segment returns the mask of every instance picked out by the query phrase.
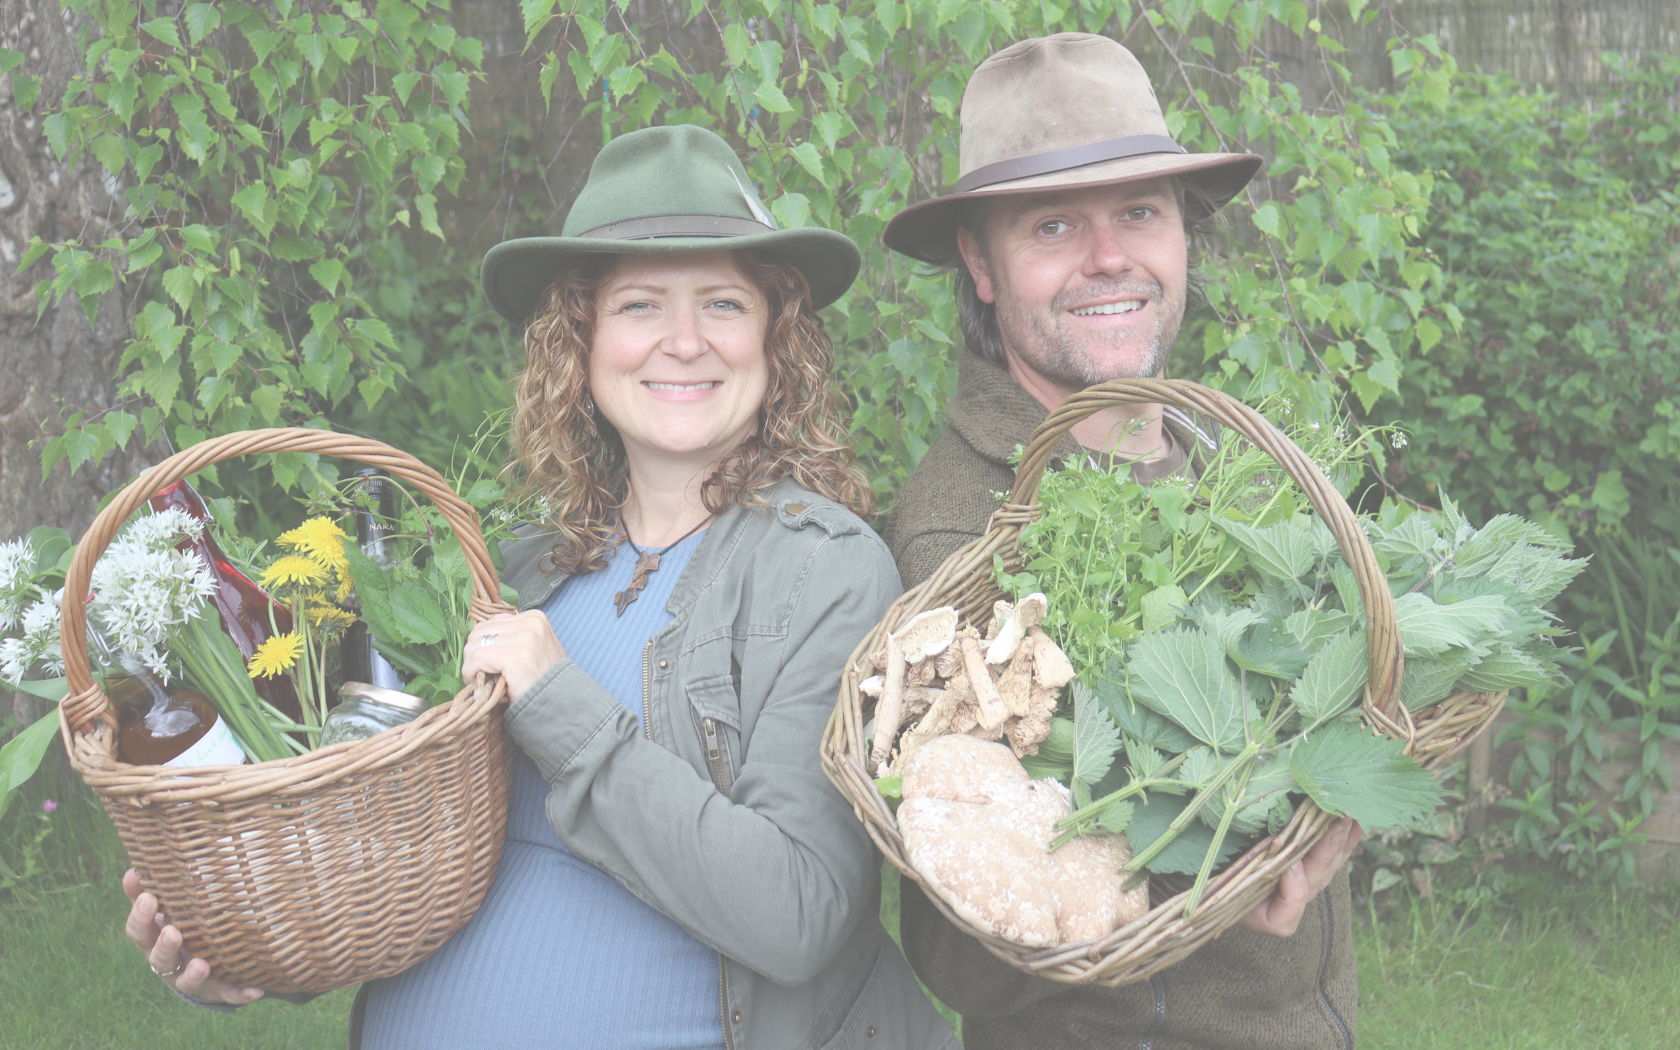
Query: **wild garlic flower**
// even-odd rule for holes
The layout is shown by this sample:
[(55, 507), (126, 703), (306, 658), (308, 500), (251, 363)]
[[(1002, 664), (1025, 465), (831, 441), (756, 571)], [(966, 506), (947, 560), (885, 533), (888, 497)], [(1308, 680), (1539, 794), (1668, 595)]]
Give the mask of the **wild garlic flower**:
[(64, 664), (59, 632), (60, 602), (63, 592), (59, 590), (47, 599), (35, 602), (21, 615), (22, 636), (0, 640), (0, 677), (15, 685), (42, 665), (54, 676), (64, 673)]
[(94, 568), (91, 583), (94, 596), (89, 610), (104, 628), (106, 637), (120, 650), (132, 653), (151, 671), (167, 682), (170, 675), (163, 644), (170, 629), (203, 615), (204, 599), (215, 593), (218, 583), (200, 554), (175, 550), (172, 545), (185, 533), (195, 532), (199, 525), (184, 512), (170, 511), (138, 519), (109, 547)]
[(17, 625), (19, 616), (33, 591), (32, 580), (35, 553), (28, 539), (25, 537), (0, 545), (0, 631), (8, 631)]

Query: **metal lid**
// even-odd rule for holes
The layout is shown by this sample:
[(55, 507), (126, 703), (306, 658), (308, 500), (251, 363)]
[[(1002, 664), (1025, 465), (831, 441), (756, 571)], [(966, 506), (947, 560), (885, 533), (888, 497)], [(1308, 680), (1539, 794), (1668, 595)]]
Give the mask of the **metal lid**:
[(359, 698), (416, 712), (420, 712), (426, 709), (428, 705), (424, 699), (401, 691), (361, 682), (345, 682), (339, 691), (340, 698)]

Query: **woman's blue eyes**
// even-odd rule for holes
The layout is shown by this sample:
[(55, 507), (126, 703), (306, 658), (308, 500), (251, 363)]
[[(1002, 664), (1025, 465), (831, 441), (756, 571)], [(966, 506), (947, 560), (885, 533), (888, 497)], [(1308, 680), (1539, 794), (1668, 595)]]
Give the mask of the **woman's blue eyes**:
[[(733, 311), (741, 311), (746, 308), (738, 301), (727, 299), (721, 299), (705, 302), (705, 309), (718, 308)], [(654, 303), (647, 301), (634, 301), (623, 305), (619, 308), (620, 312), (639, 312), (656, 308)]]

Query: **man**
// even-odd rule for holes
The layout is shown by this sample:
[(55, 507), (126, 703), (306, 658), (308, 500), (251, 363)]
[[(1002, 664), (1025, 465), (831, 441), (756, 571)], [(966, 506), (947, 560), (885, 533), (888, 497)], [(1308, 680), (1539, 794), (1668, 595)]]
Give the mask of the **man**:
[[(1160, 376), (1179, 329), (1189, 288), (1188, 230), (1242, 190), (1262, 162), (1253, 155), (1187, 153), (1171, 139), (1146, 75), (1133, 56), (1113, 40), (1086, 34), (1063, 34), (1014, 44), (981, 63), (966, 90), (961, 111), (960, 171), (956, 192), (907, 208), (889, 224), (884, 241), (903, 254), (954, 269), (966, 346), (947, 426), (903, 489), (886, 533), (907, 587), (924, 580), (947, 556), (980, 534), (1015, 478), (1008, 459), (1054, 407), (1084, 387), (1115, 378)], [(1357, 824), (1343, 820), (1284, 878), (1275, 894), (1217, 940), (1149, 980), (1117, 989), (1059, 984), (1016, 971), (950, 924), (907, 882), (901, 920), (905, 953), (929, 989), (963, 1015), (966, 1050), (1141, 1047), (1156, 1050), (1352, 1050), (1357, 999), (1345, 864), (1360, 835)], [(1104, 411), (1073, 428), (1058, 455), (1130, 458), (1135, 478), (1144, 481), (1197, 470), (1200, 452), (1218, 447), (1212, 429), (1174, 407), (1143, 405)]]

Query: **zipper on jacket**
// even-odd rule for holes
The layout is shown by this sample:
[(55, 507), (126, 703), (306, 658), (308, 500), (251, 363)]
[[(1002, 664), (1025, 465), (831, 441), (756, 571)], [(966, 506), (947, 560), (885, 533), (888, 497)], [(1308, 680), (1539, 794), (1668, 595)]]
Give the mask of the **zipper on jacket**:
[(1325, 983), (1335, 943), (1335, 932), (1334, 911), (1328, 899), (1329, 894), (1328, 889), (1318, 896), (1325, 910), (1326, 946), (1316, 991), (1321, 1004), (1340, 1036), (1343, 1044), (1350, 1050), (1354, 1049), (1354, 1040), (1345, 1022), (1339, 1015), (1331, 1003), (1325, 991)]
[(1150, 976), (1150, 987), (1154, 997), (1154, 1018), (1139, 1045), (1139, 1050), (1153, 1050), (1153, 1040), (1163, 1024), (1166, 1008), (1163, 979), (1158, 975)]
[(728, 795), (732, 785), (732, 776), (717, 729), (716, 720), (705, 716), (702, 720), (702, 734), (707, 757), (708, 768), (715, 786), (721, 794)]
[(651, 681), (652, 675), (651, 658), (652, 638), (644, 646), (642, 657), (643, 671), (643, 702), (642, 706), (644, 735), (647, 740), (652, 740), (650, 715), (651, 695)]
[(728, 1011), (726, 968), (724, 956), (719, 951), (718, 959), (720, 1018), (726, 1050), (734, 1050)]

